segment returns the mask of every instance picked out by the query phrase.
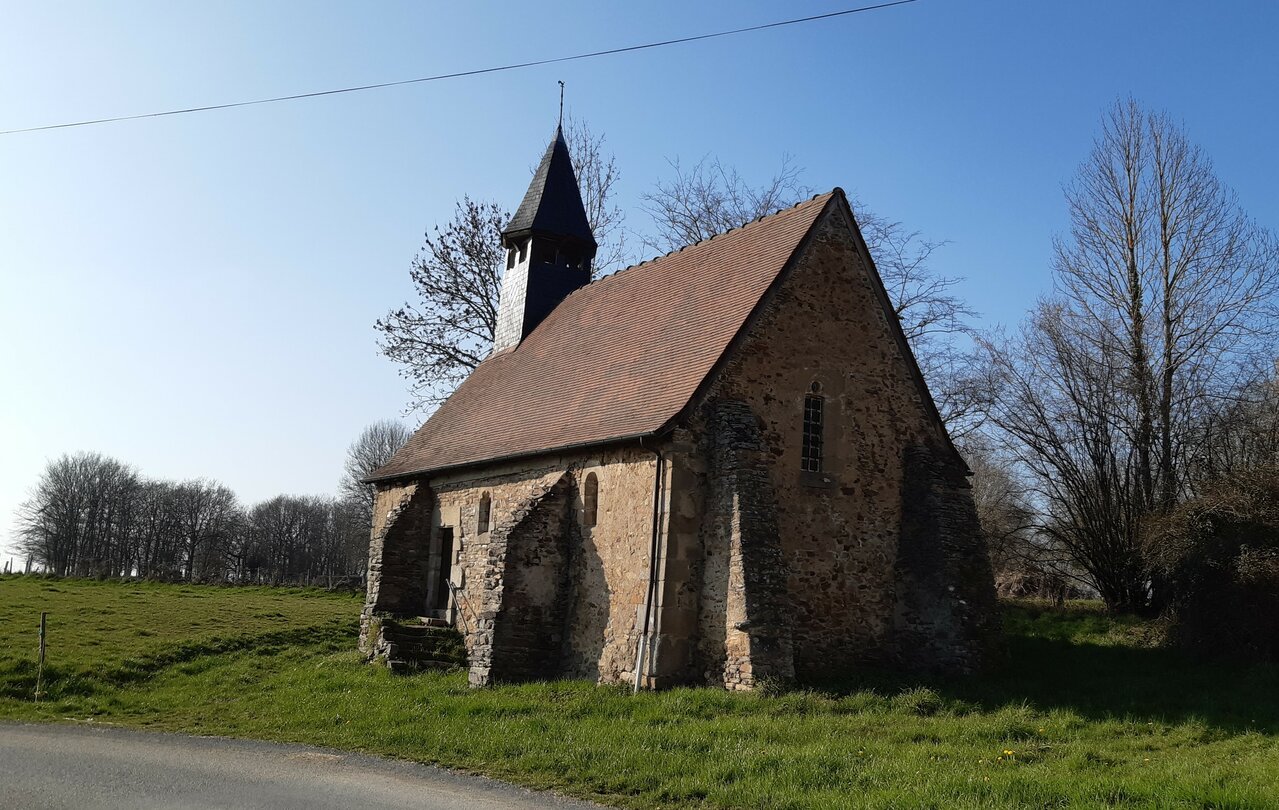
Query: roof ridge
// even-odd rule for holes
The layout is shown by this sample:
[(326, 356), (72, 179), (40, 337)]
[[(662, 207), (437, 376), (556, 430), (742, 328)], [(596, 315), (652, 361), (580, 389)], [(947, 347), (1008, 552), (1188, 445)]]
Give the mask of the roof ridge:
[(745, 223), (727, 229), (700, 240), (674, 248), (662, 254), (645, 259), (603, 276), (593, 279), (585, 285), (574, 290), (570, 295), (610, 278), (682, 252), (686, 249), (708, 243), (718, 237), (742, 230), (814, 201), (822, 197), (831, 196), (844, 191), (836, 185), (831, 191), (814, 193), (811, 197), (799, 200), (792, 204), (762, 215)]

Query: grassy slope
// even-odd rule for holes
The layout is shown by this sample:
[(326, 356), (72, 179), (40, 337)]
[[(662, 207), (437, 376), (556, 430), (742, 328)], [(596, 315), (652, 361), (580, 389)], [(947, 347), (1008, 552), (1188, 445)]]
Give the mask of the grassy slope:
[[(1141, 624), (1111, 620), (1087, 604), (1060, 611), (1031, 606), (1009, 607), (1010, 660), (998, 676), (962, 681), (908, 681), (867, 674), (855, 681), (781, 696), (735, 695), (712, 689), (683, 689), (637, 696), (580, 682), (555, 682), (473, 691), (460, 673), (398, 676), (360, 664), (353, 651), (355, 600), (301, 592), (0, 579), (0, 718), (36, 720), (84, 719), (174, 730), (314, 743), (434, 762), (625, 806), (644, 807), (701, 803), (710, 807), (1279, 807), (1279, 671), (1272, 667), (1233, 669), (1195, 663), (1144, 645)], [(31, 617), (41, 608), (54, 611), (52, 699), (38, 705), (20, 696), (34, 639)], [(182, 645), (178, 656), (162, 652), (175, 641)]]

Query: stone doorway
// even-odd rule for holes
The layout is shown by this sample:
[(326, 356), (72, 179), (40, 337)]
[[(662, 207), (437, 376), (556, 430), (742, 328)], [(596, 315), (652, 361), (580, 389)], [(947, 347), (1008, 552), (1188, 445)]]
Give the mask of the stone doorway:
[(438, 551), (431, 569), (435, 578), (428, 590), (428, 616), (447, 618), (451, 593), (450, 584), (452, 569), (454, 542), (453, 527), (442, 526), (439, 530), (439, 542)]

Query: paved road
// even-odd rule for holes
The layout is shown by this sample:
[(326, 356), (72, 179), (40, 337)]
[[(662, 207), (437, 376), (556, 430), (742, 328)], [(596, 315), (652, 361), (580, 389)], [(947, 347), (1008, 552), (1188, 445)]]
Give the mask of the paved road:
[(62, 725), (0, 725), (0, 808), (304, 808), (311, 810), (415, 808), (419, 810), (526, 810), (537, 808), (584, 810), (595, 806), (528, 791), (488, 779), (453, 774), (441, 769), (324, 749), (217, 738), (148, 733), (109, 728)]

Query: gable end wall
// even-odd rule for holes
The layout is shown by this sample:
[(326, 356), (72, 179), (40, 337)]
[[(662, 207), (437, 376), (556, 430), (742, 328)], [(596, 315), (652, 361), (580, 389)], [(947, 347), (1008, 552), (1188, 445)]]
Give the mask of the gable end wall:
[[(785, 587), (780, 604), (763, 612), (770, 635), (778, 635), (778, 624), (788, 623), (795, 674), (802, 678), (828, 677), (864, 661), (907, 660), (902, 638), (931, 633), (934, 619), (945, 625), (951, 620), (944, 610), (923, 615), (914, 606), (904, 612), (898, 604), (906, 593), (917, 593), (915, 568), (899, 562), (904, 500), (920, 490), (906, 486), (905, 459), (925, 453), (935, 467), (949, 471), (947, 490), (936, 498), (964, 514), (972, 508), (961, 465), (919, 386), (882, 302), (878, 281), (862, 258), (853, 227), (842, 205), (831, 205), (817, 224), (791, 269), (772, 292), (689, 419), (693, 431), (701, 436), (712, 474), (721, 454), (715, 448), (713, 425), (727, 404), (740, 404), (754, 414), (766, 450)], [(917, 531), (919, 525), (938, 526), (938, 520), (915, 520), (908, 542), (915, 544), (908, 561), (925, 563), (932, 579), (960, 599), (968, 594), (943, 557), (951, 553), (984, 558), (985, 549), (970, 536), (945, 548), (938, 532)], [(800, 471), (804, 398), (818, 382), (825, 407), (825, 457), (822, 475)], [(722, 488), (709, 496), (702, 531), (711, 556), (726, 516), (738, 508), (742, 493)], [(703, 648), (726, 636), (720, 614), (703, 609)], [(709, 555), (703, 605), (715, 605), (715, 566)], [(978, 562), (972, 586), (980, 603), (988, 586)], [(939, 633), (963, 647), (965, 630), (941, 627)], [(771, 559), (771, 549), (757, 549), (759, 559)], [(945, 525), (964, 524), (958, 517)]]

